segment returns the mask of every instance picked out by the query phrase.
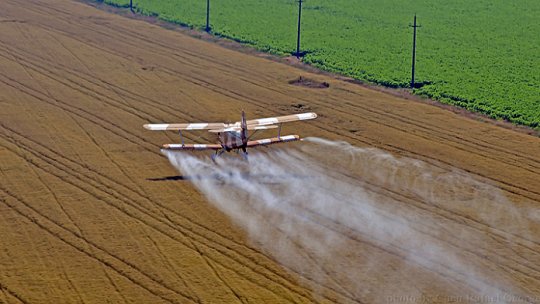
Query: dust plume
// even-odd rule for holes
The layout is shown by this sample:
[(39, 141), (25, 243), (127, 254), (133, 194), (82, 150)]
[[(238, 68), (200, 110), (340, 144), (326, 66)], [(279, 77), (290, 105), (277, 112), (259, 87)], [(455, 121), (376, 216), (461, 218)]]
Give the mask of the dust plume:
[(325, 298), (343, 302), (395, 303), (404, 302), (513, 302), (517, 299), (527, 302), (527, 293), (516, 286), (512, 272), (519, 270), (515, 266), (528, 261), (526, 256), (514, 257), (521, 243), (513, 240), (515, 235), (524, 236), (529, 230), (527, 216), (498, 189), (459, 171), (413, 159), (395, 156), (377, 149), (355, 147), (344, 143), (309, 137), (306, 141), (285, 147), (251, 151), (249, 164), (238, 157), (220, 157), (215, 164), (206, 156), (197, 156), (189, 153), (165, 152), (171, 163), (203, 193), (209, 201), (246, 230), (253, 245), (277, 261), (297, 277), (301, 283), (312, 288), (314, 300)]

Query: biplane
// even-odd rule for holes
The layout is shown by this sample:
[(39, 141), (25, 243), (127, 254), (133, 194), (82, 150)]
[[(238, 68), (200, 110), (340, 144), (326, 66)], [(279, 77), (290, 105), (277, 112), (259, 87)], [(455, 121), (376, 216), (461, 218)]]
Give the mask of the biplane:
[[(233, 123), (197, 123), (145, 124), (144, 128), (154, 131), (178, 131), (181, 142), (180, 144), (164, 144), (162, 149), (169, 150), (214, 150), (215, 152), (212, 156), (213, 160), (225, 152), (238, 151), (243, 151), (243, 155), (247, 160), (247, 149), (259, 146), (265, 146), (273, 144), (296, 141), (301, 140), (298, 135), (281, 136), (281, 127), (283, 123), (314, 119), (317, 117), (317, 113), (306, 113), (275, 117), (247, 120), (244, 111), (242, 111), (241, 121)], [(212, 133), (217, 133), (218, 144), (185, 144), (182, 131), (193, 131), (195, 130), (207, 130)], [(254, 140), (251, 139), (258, 131), (272, 129), (277, 128), (277, 137)], [(252, 131), (250, 135), (248, 131)]]

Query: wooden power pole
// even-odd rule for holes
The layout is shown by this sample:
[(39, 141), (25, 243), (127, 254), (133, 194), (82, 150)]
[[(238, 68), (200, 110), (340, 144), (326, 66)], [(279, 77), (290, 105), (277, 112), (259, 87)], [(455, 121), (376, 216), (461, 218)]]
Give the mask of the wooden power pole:
[(210, 32), (210, 25), (209, 21), (210, 13), (210, 0), (207, 0), (206, 13), (206, 25), (205, 30), (206, 32)]
[(303, 0), (298, 0), (299, 6), (298, 17), (298, 21), (297, 38), (297, 42), (296, 57), (299, 58), (300, 58), (300, 44), (301, 26), (301, 20), (302, 4)]
[(413, 27), (413, 40), (412, 59), (412, 71), (410, 87), (413, 88), (414, 88), (415, 82), (415, 67), (416, 47), (416, 31), (419, 26), (420, 28), (420, 25), (417, 25), (417, 20), (416, 13), (414, 17), (414, 22), (412, 26), (410, 27)]

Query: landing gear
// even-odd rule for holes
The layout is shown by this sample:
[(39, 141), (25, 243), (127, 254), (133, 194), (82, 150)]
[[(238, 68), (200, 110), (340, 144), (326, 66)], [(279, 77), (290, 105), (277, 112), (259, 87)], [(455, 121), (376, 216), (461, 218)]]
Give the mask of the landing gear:
[(246, 148), (244, 146), (242, 149), (243, 154), (242, 155), (246, 162), (247, 160), (248, 162), (248, 153)]
[(211, 158), (214, 163), (216, 163), (216, 158), (222, 155), (225, 151), (225, 149), (221, 149), (223, 150), (216, 150), (214, 154), (211, 155)]
[(248, 152), (243, 152), (242, 155), (245, 161), (249, 161), (248, 158)]

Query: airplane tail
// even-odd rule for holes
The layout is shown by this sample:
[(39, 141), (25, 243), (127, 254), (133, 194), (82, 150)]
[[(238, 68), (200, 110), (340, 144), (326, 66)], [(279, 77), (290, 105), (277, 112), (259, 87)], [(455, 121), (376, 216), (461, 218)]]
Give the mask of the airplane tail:
[(245, 117), (245, 113), (246, 112), (242, 111), (241, 128), (241, 135), (242, 143), (243, 147), (242, 148), (245, 153), (246, 151), (246, 150), (248, 139), (248, 131), (247, 122)]

